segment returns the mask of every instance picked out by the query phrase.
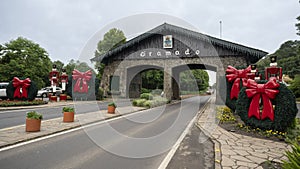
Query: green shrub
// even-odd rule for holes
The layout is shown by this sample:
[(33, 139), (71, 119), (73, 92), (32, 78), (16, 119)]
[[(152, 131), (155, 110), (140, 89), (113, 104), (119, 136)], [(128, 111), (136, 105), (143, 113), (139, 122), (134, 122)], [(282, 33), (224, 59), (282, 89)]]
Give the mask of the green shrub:
[(132, 101), (133, 106), (137, 106), (137, 99), (136, 99)]
[[(275, 105), (274, 114), (274, 121), (271, 120), (267, 118), (268, 119), (261, 120), (257, 119), (254, 117), (249, 118), (248, 115), (248, 111), (251, 101), (251, 99), (247, 97), (246, 92), (245, 93), (246, 88), (244, 86), (241, 90), (239, 94), (239, 97), (236, 104), (236, 111), (237, 113), (245, 123), (247, 125), (252, 127), (253, 128), (259, 128), (265, 130), (286, 131), (288, 127), (290, 127), (293, 123), (298, 111), (297, 108), (294, 95), (284, 84), (280, 83), (280, 85), (278, 89), (279, 93), (277, 94), (275, 99), (271, 100), (273, 105)], [(267, 81), (262, 81), (258, 83), (264, 83)]]
[(104, 96), (104, 90), (101, 88), (100, 87), (96, 96), (96, 99), (99, 100), (103, 100)]
[(162, 89), (155, 89), (154, 91), (153, 89), (151, 93), (154, 95), (159, 95), (160, 96), (162, 92)]
[(74, 109), (75, 108), (69, 107), (63, 107), (62, 112), (62, 113), (65, 112), (75, 112)]
[(144, 106), (144, 102), (148, 100), (144, 99), (138, 99), (137, 102), (137, 106), (142, 107)]
[(4, 107), (19, 106), (26, 106), (37, 105), (46, 104), (49, 102), (40, 100), (26, 101), (10, 101), (4, 100), (6, 101), (0, 101), (0, 107)]
[(300, 119), (298, 118), (296, 118), (291, 126), (287, 129), (286, 140), (287, 141), (296, 141), (300, 142)]
[(299, 98), (300, 96), (300, 86), (299, 88), (300, 84), (300, 74), (297, 74), (289, 87), (293, 92), (295, 94), (296, 98)]
[(31, 111), (27, 113), (26, 117), (30, 119), (42, 119), (43, 118), (42, 114), (40, 114), (35, 111)]
[(153, 100), (139, 99), (137, 99), (133, 100), (132, 105), (133, 103), (133, 106), (143, 107), (152, 108), (150, 107), (155, 107), (163, 105), (170, 102), (168, 101), (170, 100), (165, 99), (167, 98), (163, 98), (159, 96), (158, 97), (154, 97)]
[(140, 96), (141, 99), (152, 100), (153, 99), (153, 95), (149, 93), (142, 93)]
[(108, 105), (108, 106), (112, 106), (116, 108), (117, 106), (114, 102), (110, 102)]
[(152, 91), (150, 90), (145, 88), (141, 88), (141, 93), (150, 93)]
[(147, 107), (148, 108), (153, 107), (152, 104), (153, 101), (149, 100), (148, 100), (143, 103), (143, 107)]
[(284, 161), (286, 160), (283, 161), (283, 166), (282, 164), (283, 169), (299, 169), (300, 167), (300, 147), (299, 143), (295, 142), (294, 142), (292, 146), (292, 150), (290, 151), (286, 151), (286, 153), (285, 154), (288, 160)]

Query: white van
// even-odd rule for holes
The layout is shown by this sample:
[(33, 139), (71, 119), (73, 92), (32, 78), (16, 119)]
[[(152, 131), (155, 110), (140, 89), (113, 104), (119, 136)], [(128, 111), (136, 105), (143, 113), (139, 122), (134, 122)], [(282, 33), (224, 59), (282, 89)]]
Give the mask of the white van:
[(6, 91), (6, 87), (7, 87), (9, 83), (7, 82), (0, 82), (0, 98), (2, 99), (7, 98)]

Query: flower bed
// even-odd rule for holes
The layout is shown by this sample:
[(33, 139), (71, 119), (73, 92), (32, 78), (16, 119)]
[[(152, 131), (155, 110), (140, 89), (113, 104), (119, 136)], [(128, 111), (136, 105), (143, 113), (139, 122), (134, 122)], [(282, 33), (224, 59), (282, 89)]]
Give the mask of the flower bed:
[(6, 101), (0, 101), (0, 107), (5, 107), (20, 106), (26, 106), (37, 105), (41, 105), (46, 104), (49, 102), (40, 100), (26, 101), (10, 101), (4, 100)]

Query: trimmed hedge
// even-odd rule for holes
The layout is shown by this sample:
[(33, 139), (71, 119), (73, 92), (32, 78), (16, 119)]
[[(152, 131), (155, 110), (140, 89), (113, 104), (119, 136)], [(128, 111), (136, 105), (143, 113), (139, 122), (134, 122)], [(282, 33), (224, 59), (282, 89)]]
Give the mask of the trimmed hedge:
[[(283, 84), (281, 82), (280, 85), (278, 89), (279, 93), (277, 94), (275, 99), (271, 100), (273, 105), (275, 105), (274, 114), (274, 121), (271, 121), (271, 120), (267, 118), (263, 120), (259, 120), (254, 117), (248, 118), (248, 111), (251, 101), (252, 100), (247, 97), (245, 90), (247, 89), (244, 87), (240, 91), (238, 99), (236, 103), (236, 112), (246, 124), (254, 128), (258, 128), (268, 130), (286, 131), (289, 126), (292, 125), (295, 118), (298, 112), (294, 94)], [(266, 83), (265, 79), (264, 81), (257, 82), (261, 84), (262, 84)]]
[(152, 100), (153, 100), (153, 95), (149, 93), (142, 93), (140, 96), (141, 99)]
[(46, 101), (38, 100), (34, 100), (32, 101), (0, 101), (0, 107), (4, 107), (19, 106), (26, 106), (37, 105), (48, 104), (48, 102)]

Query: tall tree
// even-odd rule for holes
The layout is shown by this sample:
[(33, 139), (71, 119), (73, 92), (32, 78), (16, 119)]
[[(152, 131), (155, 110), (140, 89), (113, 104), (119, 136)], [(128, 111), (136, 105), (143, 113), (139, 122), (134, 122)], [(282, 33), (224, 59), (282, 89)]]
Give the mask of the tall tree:
[(72, 71), (75, 69), (80, 70), (78, 71), (84, 72), (88, 70), (92, 70), (93, 73), (95, 73), (93, 69), (89, 67), (87, 63), (83, 62), (78, 61), (80, 60), (75, 61), (74, 59), (71, 59), (69, 63), (65, 66), (66, 70), (66, 72), (68, 75), (72, 75)]
[[(282, 67), (283, 69), (283, 73), (289, 75), (290, 77), (294, 77), (295, 75), (300, 73), (300, 41), (296, 40), (294, 41), (290, 40), (283, 43), (278, 50), (274, 51), (276, 52), (271, 55), (275, 55), (277, 56), (277, 60), (278, 66)], [(270, 63), (269, 55), (265, 58), (258, 61), (257, 65), (260, 70), (264, 70), (264, 67), (268, 67)]]
[(141, 73), (142, 81), (142, 87), (148, 89), (163, 89), (163, 78), (164, 72), (161, 70), (148, 70)]
[(180, 86), (181, 90), (188, 91), (193, 91), (197, 89), (197, 90), (202, 91), (206, 90), (209, 85), (209, 77), (208, 73), (204, 70), (199, 69), (196, 69), (192, 70), (187, 70), (180, 73)]
[(52, 64), (55, 64), (57, 66), (57, 70), (60, 71), (61, 71), (64, 66), (64, 63), (59, 60), (54, 61)]
[[(98, 42), (97, 48), (95, 52), (95, 57), (99, 57), (109, 51), (126, 42), (126, 38), (123, 32), (123, 31), (120, 30), (116, 28), (112, 28), (106, 33), (104, 35), (103, 39)], [(100, 79), (101, 79), (105, 65), (99, 62), (96, 62), (95, 67), (97, 71), (98, 69), (98, 73), (97, 77)]]
[(297, 31), (298, 31), (297, 34), (298, 35), (300, 36), (300, 16), (297, 17), (298, 23), (295, 24)]
[(97, 48), (95, 52), (95, 56), (97, 57), (102, 55), (107, 52), (122, 44), (126, 42), (126, 38), (123, 32), (123, 31), (120, 30), (116, 28), (113, 28), (108, 31), (108, 32), (104, 34), (103, 40), (100, 40), (98, 43)]
[(11, 42), (6, 43), (0, 47), (0, 81), (11, 81), (13, 77), (25, 78), (29, 78), (35, 82), (39, 88), (43, 87), (47, 83), (49, 71), (51, 70), (51, 61), (46, 50), (35, 43), (29, 40), (22, 37), (20, 37), (15, 40), (9, 41)]

